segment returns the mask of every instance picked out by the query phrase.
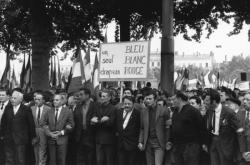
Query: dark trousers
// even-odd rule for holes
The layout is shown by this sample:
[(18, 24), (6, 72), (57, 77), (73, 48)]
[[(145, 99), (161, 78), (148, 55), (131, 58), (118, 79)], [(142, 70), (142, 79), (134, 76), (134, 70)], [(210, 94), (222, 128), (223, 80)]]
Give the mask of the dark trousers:
[(49, 159), (50, 157), (49, 164), (52, 165), (65, 165), (66, 163), (66, 156), (67, 148), (67, 144), (60, 145), (54, 144), (48, 144), (49, 152)]
[(174, 144), (173, 149), (174, 161), (176, 162), (173, 164), (178, 165), (199, 165), (199, 159), (201, 148), (199, 144), (195, 143), (189, 143), (185, 144)]
[(95, 153), (95, 149), (94, 145), (90, 145), (79, 143), (77, 144), (77, 148), (76, 159), (77, 165), (94, 165)]
[(69, 137), (67, 149), (66, 164), (67, 165), (76, 165), (77, 152), (76, 152), (78, 148), (77, 144), (74, 137), (73, 138), (73, 134), (72, 133)]
[(4, 147), (4, 143), (2, 139), (0, 139), (0, 165), (4, 165), (5, 163), (5, 156), (4, 153), (5, 155)]
[(147, 165), (162, 165), (164, 160), (164, 158), (165, 150), (160, 147), (158, 143), (153, 143), (151, 142), (146, 145), (146, 152), (145, 150), (146, 155), (146, 159)]
[(118, 151), (118, 164), (121, 165), (135, 165), (137, 156), (138, 155), (138, 151), (136, 150), (128, 151), (122, 148), (119, 148)]
[(26, 145), (18, 145), (13, 142), (15, 141), (9, 141), (4, 144), (5, 154), (5, 165), (26, 165), (25, 158), (26, 149)]
[(115, 148), (113, 144), (96, 144), (96, 153), (97, 165), (114, 165), (114, 163), (115, 157), (114, 159), (115, 151), (114, 153)]
[(233, 158), (230, 160), (225, 157), (222, 150), (221, 146), (219, 142), (219, 138), (215, 136), (214, 136), (212, 140), (212, 142), (210, 150), (211, 165), (232, 165), (234, 164), (233, 159)]

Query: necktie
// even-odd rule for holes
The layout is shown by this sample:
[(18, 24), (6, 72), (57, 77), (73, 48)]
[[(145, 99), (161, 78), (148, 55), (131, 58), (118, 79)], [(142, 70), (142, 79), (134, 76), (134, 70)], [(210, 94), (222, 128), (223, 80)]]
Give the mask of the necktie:
[(38, 107), (38, 111), (37, 120), (39, 122), (41, 114), (40, 115), (41, 111), (41, 109), (42, 108)]
[(125, 115), (123, 117), (123, 123), (125, 121), (128, 114), (127, 110), (126, 112), (125, 110)]
[(249, 111), (246, 111), (246, 117), (245, 122), (247, 126), (249, 123)]
[(3, 110), (4, 104), (4, 102), (1, 103), (1, 108), (0, 109)]
[(215, 111), (213, 111), (213, 116), (212, 121), (213, 119), (212, 124), (212, 128), (214, 129), (212, 129), (214, 133), (215, 131), (215, 117), (216, 119)]
[(125, 129), (126, 125), (125, 126), (125, 121), (127, 117), (129, 112), (125, 111), (125, 115), (123, 117), (123, 129)]
[(55, 120), (55, 125), (57, 123), (58, 113), (58, 109), (56, 107), (55, 111), (56, 109)]
[(87, 105), (83, 105), (82, 111), (83, 115), (83, 121), (82, 119), (83, 126), (84, 131), (87, 127), (86, 124), (86, 117), (87, 109)]

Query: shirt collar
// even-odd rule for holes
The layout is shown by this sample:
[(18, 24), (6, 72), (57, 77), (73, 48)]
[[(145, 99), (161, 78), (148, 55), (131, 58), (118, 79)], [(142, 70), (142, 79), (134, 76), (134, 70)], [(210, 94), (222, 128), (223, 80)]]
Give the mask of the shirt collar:
[(60, 112), (62, 108), (62, 106), (59, 107), (54, 109), (58, 109), (58, 112)]
[(44, 105), (40, 106), (41, 107), (37, 106), (37, 109), (41, 108), (39, 109), (43, 110)]
[(4, 102), (4, 106), (6, 106), (9, 102), (9, 100), (8, 100)]
[(20, 104), (16, 106), (14, 106), (12, 107), (16, 110), (18, 110), (21, 104)]
[(222, 109), (222, 104), (220, 102), (216, 108), (215, 107), (215, 112), (218, 113), (220, 113)]

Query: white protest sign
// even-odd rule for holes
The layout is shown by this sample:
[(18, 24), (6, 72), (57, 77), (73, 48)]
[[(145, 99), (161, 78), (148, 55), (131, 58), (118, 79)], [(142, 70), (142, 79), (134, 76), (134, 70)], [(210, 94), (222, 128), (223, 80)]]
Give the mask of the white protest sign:
[(109, 43), (101, 44), (100, 50), (99, 67), (99, 81), (135, 81), (146, 80), (148, 77), (149, 56), (150, 48), (150, 42), (148, 41), (140, 41), (138, 42), (127, 42), (113, 43)]

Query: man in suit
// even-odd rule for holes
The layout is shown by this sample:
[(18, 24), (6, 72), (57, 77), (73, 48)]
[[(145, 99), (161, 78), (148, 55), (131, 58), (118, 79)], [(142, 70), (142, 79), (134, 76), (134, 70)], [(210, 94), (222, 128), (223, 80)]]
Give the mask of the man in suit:
[(10, 105), (11, 107), (11, 104), (9, 100), (10, 95), (10, 91), (2, 88), (0, 90), (0, 164), (4, 164), (5, 163), (4, 152), (4, 142), (3, 135), (1, 129), (1, 120), (3, 115), (5, 111), (6, 108), (7, 110)]
[(25, 156), (26, 151), (26, 147), (30, 140), (34, 141), (35, 136), (36, 138), (35, 125), (31, 110), (26, 106), (22, 104), (23, 96), (22, 92), (17, 91), (12, 92), (11, 101), (12, 106), (8, 106), (8, 109), (6, 106), (5, 112), (2, 118), (2, 125), (1, 123), (3, 133), (5, 149), (5, 160), (6, 158), (5, 164), (8, 165), (26, 165), (26, 154)]
[(146, 109), (142, 110), (141, 113), (141, 126), (140, 133), (139, 142), (138, 146), (140, 150), (145, 150), (146, 154), (146, 157), (147, 165), (162, 165), (163, 163), (166, 145), (169, 139), (169, 126), (167, 122), (170, 118), (169, 112), (168, 112), (166, 108), (159, 106), (156, 105), (156, 96), (153, 90), (147, 90), (145, 93), (145, 101)]
[(241, 114), (239, 117), (241, 125), (242, 128), (244, 129), (239, 139), (240, 148), (240, 152), (242, 157), (241, 158), (240, 165), (250, 165), (250, 153), (249, 155), (250, 149), (250, 94), (246, 93), (244, 97), (243, 102), (244, 112), (243, 110)]
[(94, 164), (95, 154), (95, 137), (94, 130), (91, 126), (90, 121), (93, 115), (95, 114), (97, 106), (94, 102), (90, 100), (91, 93), (90, 89), (86, 88), (81, 88), (80, 91), (79, 95), (81, 100), (81, 103), (77, 105), (75, 111), (74, 115), (75, 123), (74, 137), (76, 142), (77, 150), (76, 155), (77, 153), (77, 165), (92, 165)]
[(211, 109), (207, 111), (208, 113), (208, 125), (207, 127), (209, 132), (211, 136), (210, 155), (211, 159), (211, 165), (232, 165), (234, 162), (235, 157), (236, 159), (237, 153), (238, 133), (242, 132), (242, 128), (240, 128), (240, 124), (238, 120), (237, 119), (235, 112), (231, 109), (221, 104), (220, 99), (220, 95), (217, 91), (213, 90), (210, 90), (210, 93)]
[(109, 90), (103, 90), (101, 93), (101, 99), (96, 112), (91, 119), (91, 124), (94, 127), (96, 135), (95, 141), (96, 143), (96, 153), (97, 165), (101, 165), (103, 164), (110, 165), (114, 165), (115, 147), (116, 138), (115, 135), (115, 108), (110, 102), (111, 98), (111, 94)]
[(72, 111), (70, 111), (67, 107), (63, 107), (63, 97), (59, 94), (55, 94), (53, 102), (54, 106), (54, 108), (50, 109), (45, 115), (43, 119), (41, 124), (43, 127), (47, 136), (48, 136), (48, 142), (49, 154), (50, 158), (49, 163), (51, 165), (65, 165), (68, 139), (68, 133), (74, 128), (74, 124)]
[(35, 140), (33, 144), (34, 148), (35, 160), (35, 165), (46, 165), (47, 159), (47, 137), (43, 128), (42, 126), (41, 128), (41, 122), (43, 119), (45, 115), (50, 109), (50, 107), (44, 104), (45, 102), (43, 94), (40, 92), (41, 93), (36, 93), (34, 100), (35, 101), (35, 105), (31, 107), (34, 121), (35, 122), (36, 130), (36, 142)]
[(118, 133), (118, 164), (121, 165), (134, 165), (136, 161), (136, 159), (138, 155), (138, 148), (137, 148), (140, 130), (140, 111), (134, 108), (134, 98), (129, 96), (125, 96), (123, 99), (123, 108), (116, 111), (116, 129)]

